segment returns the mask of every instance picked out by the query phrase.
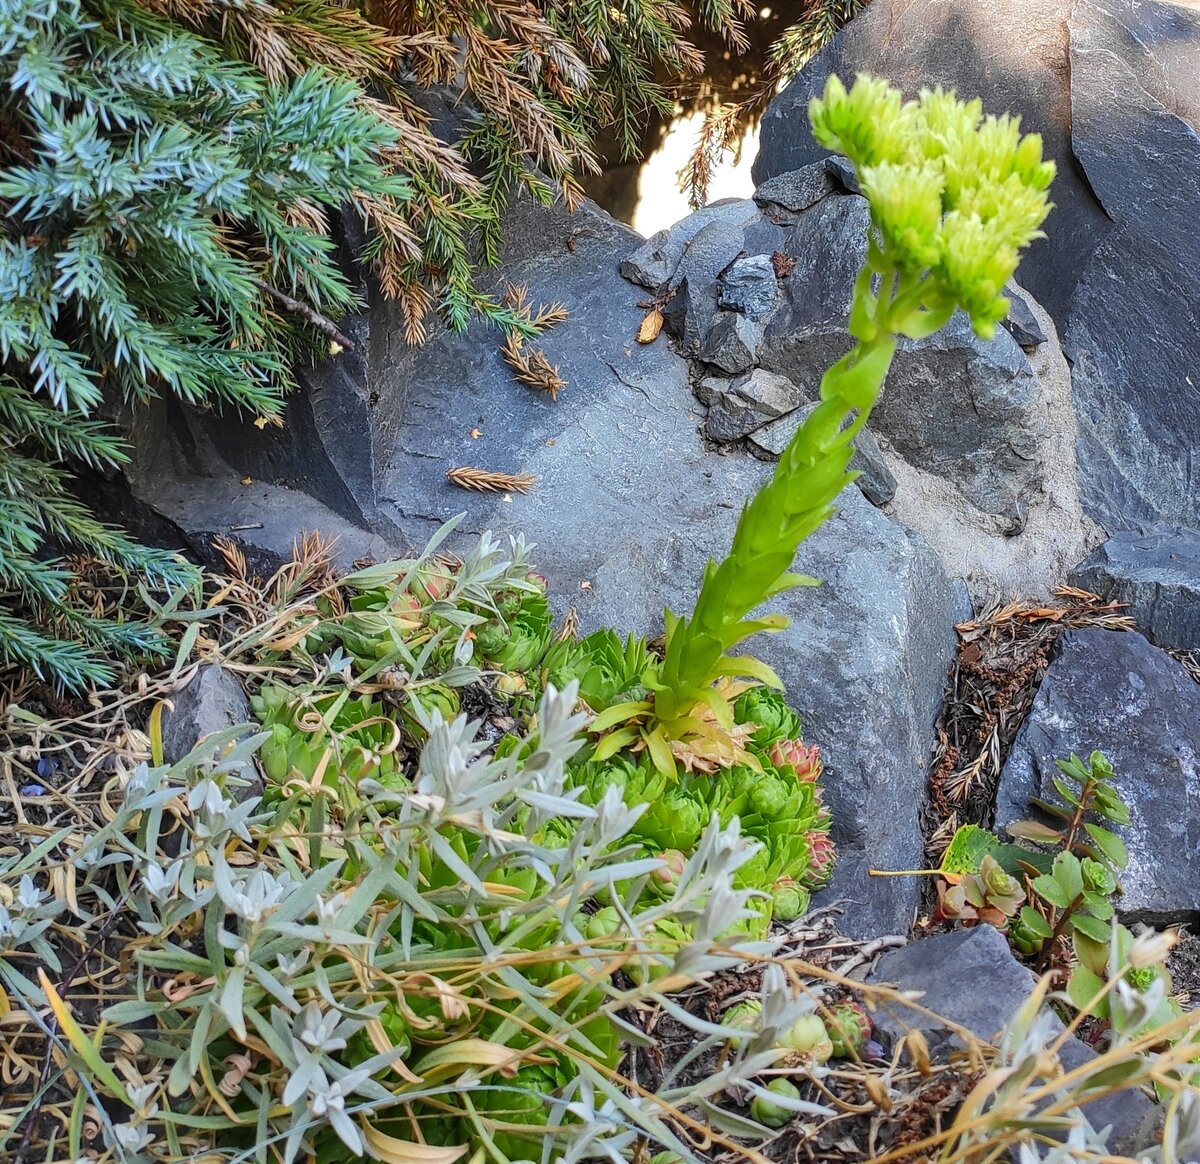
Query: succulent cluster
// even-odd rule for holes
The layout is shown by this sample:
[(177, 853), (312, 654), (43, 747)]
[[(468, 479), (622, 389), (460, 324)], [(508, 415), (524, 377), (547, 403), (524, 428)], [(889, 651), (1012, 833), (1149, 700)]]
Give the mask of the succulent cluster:
[[(298, 787), (368, 779), (391, 790), (407, 787), (434, 711), (448, 722), (459, 712), (464, 688), (488, 691), (487, 700), (507, 707), (508, 732), (493, 745), (497, 758), (515, 757), (521, 745), (520, 729), (543, 691), (571, 687), (585, 711), (602, 714), (632, 699), (644, 699), (661, 663), (643, 639), (602, 629), (580, 640), (555, 636), (544, 580), (530, 569), (525, 545), (515, 540), (506, 551), (487, 537), (479, 551), (460, 563), (437, 557), (433, 548), (415, 559), (369, 567), (328, 587), (309, 604), (310, 621), (301, 625), (287, 659), (310, 666), (315, 677), (309, 684), (267, 682), (252, 698), (255, 714), (267, 734), (261, 753), (270, 802)], [(807, 912), (811, 891), (829, 881), (835, 859), (828, 812), (822, 802), (820, 749), (801, 740), (801, 720), (778, 691), (743, 684), (729, 687), (729, 710), (742, 745), (727, 766), (694, 758), (695, 771), (664, 770), (633, 733), (611, 732), (593, 738), (567, 763), (566, 784), (581, 804), (593, 809), (615, 794), (639, 815), (628, 835), (654, 872), (647, 878), (637, 873), (621, 886), (655, 900), (669, 899), (712, 821), (735, 827), (758, 847), (739, 868), (734, 883), (756, 895), (751, 931), (763, 935), (771, 919), (791, 921)], [(570, 817), (556, 817), (545, 824), (541, 842), (567, 847), (574, 842)], [(685, 941), (687, 929), (676, 925), (670, 937)]]

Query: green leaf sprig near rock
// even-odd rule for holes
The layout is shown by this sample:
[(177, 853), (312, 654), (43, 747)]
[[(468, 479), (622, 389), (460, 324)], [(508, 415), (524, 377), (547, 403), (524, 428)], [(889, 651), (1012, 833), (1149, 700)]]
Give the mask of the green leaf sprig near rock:
[(661, 768), (672, 768), (672, 752), (706, 750), (744, 762), (727, 695), (717, 685), (743, 675), (779, 687), (775, 674), (754, 658), (726, 656), (729, 650), (756, 632), (782, 630), (788, 621), (781, 613), (753, 614), (764, 602), (810, 579), (789, 573), (798, 545), (832, 516), (834, 499), (856, 475), (849, 470), (854, 441), (880, 393), (899, 339), (932, 336), (961, 307), (979, 335), (990, 338), (1009, 307), (1002, 290), (1017, 268), (1020, 251), (1037, 238), (1050, 207), (1046, 194), (1056, 169), (1044, 159), (1039, 135), (1021, 135), (1017, 118), (983, 116), (980, 101), (963, 102), (938, 87), (909, 102), (883, 80), (860, 76), (849, 91), (833, 76), (808, 110), (815, 138), (823, 145), (848, 156), (870, 205), (872, 226), (866, 263), (855, 284), (849, 327), (856, 345), (822, 377), (819, 404), (782, 453), (773, 477), (743, 509), (726, 559), (708, 565), (695, 609), (688, 619), (666, 613), (665, 658), (647, 677), (652, 698), (609, 709), (593, 727), (636, 733)]
[(1036, 799), (1031, 803), (1042, 813), (1060, 823), (1057, 827), (1038, 820), (1021, 821), (1008, 825), (1010, 835), (1032, 842), (1054, 853), (1052, 865), (1029, 880), (1031, 904), (1023, 907), (1010, 932), (1010, 939), (1020, 952), (1036, 956), (1039, 967), (1044, 969), (1055, 955), (1055, 943), (1065, 936), (1077, 941), (1079, 935), (1106, 946), (1115, 909), (1111, 899), (1118, 891), (1118, 875), (1128, 862), (1125, 845), (1115, 833), (1088, 817), (1093, 815), (1109, 823), (1127, 825), (1130, 819), (1128, 809), (1112, 785), (1114, 770), (1102, 753), (1093, 752), (1086, 764), (1076, 755), (1057, 763), (1061, 774), (1052, 781), (1061, 801)]

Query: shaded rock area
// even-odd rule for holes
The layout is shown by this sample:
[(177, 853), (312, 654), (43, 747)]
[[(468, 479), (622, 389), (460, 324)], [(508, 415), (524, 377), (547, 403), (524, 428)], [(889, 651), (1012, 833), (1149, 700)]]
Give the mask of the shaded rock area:
[(1200, 526), (1200, 492), (1194, 434), (1200, 430), (1200, 332), (1194, 322), (1200, 315), (1200, 236), (1194, 229), (1200, 166), (1200, 10), (1151, 0), (1023, 0), (999, 6), (983, 0), (876, 0), (802, 71), (765, 114), (753, 176), (764, 185), (825, 158), (809, 132), (805, 108), (832, 72), (848, 79), (861, 70), (887, 77), (911, 93), (936, 83), (982, 98), (985, 109), (1020, 113), (1024, 130), (1040, 132), (1058, 167), (1046, 239), (1035, 244), (1021, 264), (1022, 283), (1050, 310), (1071, 363), (1078, 428), (1080, 490), (1088, 513), (1111, 531), (1167, 520)]
[(1055, 761), (1075, 753), (1085, 758), (1095, 749), (1103, 752), (1115, 768), (1115, 787), (1130, 807), (1130, 825), (1117, 829), (1128, 847), (1129, 863), (1121, 878), (1124, 894), (1116, 900), (1121, 918), (1157, 925), (1196, 920), (1200, 907), (1200, 688), (1183, 666), (1136, 633), (1090, 629), (1065, 632), (1004, 766), (998, 794), (997, 826), (1031, 816), (1030, 797), (1056, 799), (1052, 781), (1057, 772)]
[[(883, 954), (868, 981), (877, 986), (891, 985), (903, 992), (919, 992), (919, 1008), (898, 1002), (882, 1003), (873, 1016), (877, 1036), (888, 1049), (913, 1028), (923, 1031), (935, 1058), (965, 1046), (963, 1038), (939, 1019), (966, 1029), (982, 1042), (993, 1042), (1003, 1032), (1029, 996), (1035, 981), (1033, 973), (1014, 958), (1003, 934), (989, 925), (944, 933)], [(1112, 1127), (1110, 1147), (1119, 1152), (1132, 1153), (1152, 1141), (1156, 1110), (1149, 1100), (1135, 1091), (1122, 1091), (1087, 1105), (1083, 1112), (1095, 1128)], [(1070, 1070), (1095, 1057), (1095, 1051), (1074, 1038), (1065, 1043), (1059, 1057), (1065, 1070)], [(1052, 1029), (1055, 1035), (1062, 1032), (1063, 1025), (1056, 1021)]]
[(1157, 528), (1144, 535), (1128, 532), (1115, 534), (1071, 573), (1070, 584), (1125, 605), (1141, 630), (1161, 647), (1183, 650), (1200, 649), (1200, 533), (1180, 527)]
[[(199, 668), (189, 682), (171, 697), (171, 706), (165, 711), (162, 721), (163, 758), (170, 764), (178, 763), (213, 734), (237, 726), (254, 722), (252, 710), (240, 680), (234, 673), (216, 665), (206, 665)], [(240, 800), (263, 794), (263, 783), (259, 780), (248, 784), (239, 783), (234, 790), (235, 797)]]

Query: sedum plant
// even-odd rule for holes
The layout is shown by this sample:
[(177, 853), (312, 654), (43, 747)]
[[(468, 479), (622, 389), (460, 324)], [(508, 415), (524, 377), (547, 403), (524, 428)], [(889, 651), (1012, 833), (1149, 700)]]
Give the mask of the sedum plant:
[(1020, 251), (1035, 239), (1050, 207), (1046, 194), (1054, 174), (1054, 162), (1044, 161), (1039, 135), (1021, 135), (1017, 118), (984, 116), (980, 101), (963, 102), (938, 87), (909, 102), (883, 80), (860, 76), (848, 92), (835, 76), (809, 108), (814, 135), (821, 144), (845, 154), (854, 165), (872, 214), (867, 261), (856, 282), (849, 325), (856, 344), (821, 379), (820, 403), (784, 450), (771, 480), (744, 506), (727, 558), (708, 565), (692, 615), (681, 618), (667, 611), (664, 658), (645, 675), (650, 697), (612, 707), (592, 725), (596, 731), (615, 729), (647, 749), (660, 769), (674, 771), (677, 751), (700, 753), (724, 762), (747, 760), (730, 702), (733, 681), (745, 676), (778, 687), (778, 679), (760, 661), (726, 654), (756, 632), (783, 630), (788, 620), (780, 613), (756, 614), (763, 604), (791, 588), (814, 580), (789, 573), (799, 544), (831, 516), (835, 498), (856, 475), (848, 470), (854, 437), (865, 424), (881, 390), (899, 339), (931, 336), (963, 309), (978, 334), (990, 338), (1009, 307), (1001, 291), (1017, 267)]
[[(1195, 1061), (1200, 1012), (1162, 1014), (1164, 960), (1174, 936), (1151, 934), (1125, 942), (1114, 924), (1110, 932), (1112, 959), (1086, 1011), (1065, 1029), (1055, 1008), (1072, 1001), (1051, 991), (1051, 975), (1044, 975), (1002, 1034), (995, 1063), (979, 1080), (958, 1110), (945, 1138), (942, 1158), (969, 1161), (1015, 1158), (1022, 1164), (1099, 1164), (1118, 1158), (1108, 1128), (1091, 1115), (1090, 1103), (1153, 1087), (1161, 1101), (1161, 1132), (1146, 1126), (1135, 1158), (1143, 1164), (1184, 1164), (1200, 1155), (1200, 1069)], [(1083, 1015), (1102, 1007), (1112, 1016), (1109, 1047), (1068, 1067), (1058, 1057), (1072, 1040)]]

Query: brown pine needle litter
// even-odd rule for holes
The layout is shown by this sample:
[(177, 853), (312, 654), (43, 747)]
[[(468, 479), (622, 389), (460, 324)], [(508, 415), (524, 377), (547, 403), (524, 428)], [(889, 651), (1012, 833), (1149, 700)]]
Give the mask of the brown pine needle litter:
[[(518, 381), (531, 387), (547, 392), (556, 403), (558, 392), (567, 387), (568, 381), (550, 361), (543, 350), (525, 347), (527, 337), (519, 330), (511, 327), (507, 332), (505, 341), (500, 350), (502, 357), (513, 370)], [(556, 325), (570, 317), (563, 303), (557, 301), (543, 306), (534, 315), (527, 285), (508, 284), (503, 300), (514, 315), (540, 332)]]
[(450, 483), (467, 490), (485, 492), (506, 492), (527, 493), (537, 479), (530, 473), (510, 474), (466, 466), (461, 466), (446, 471), (446, 478)]

